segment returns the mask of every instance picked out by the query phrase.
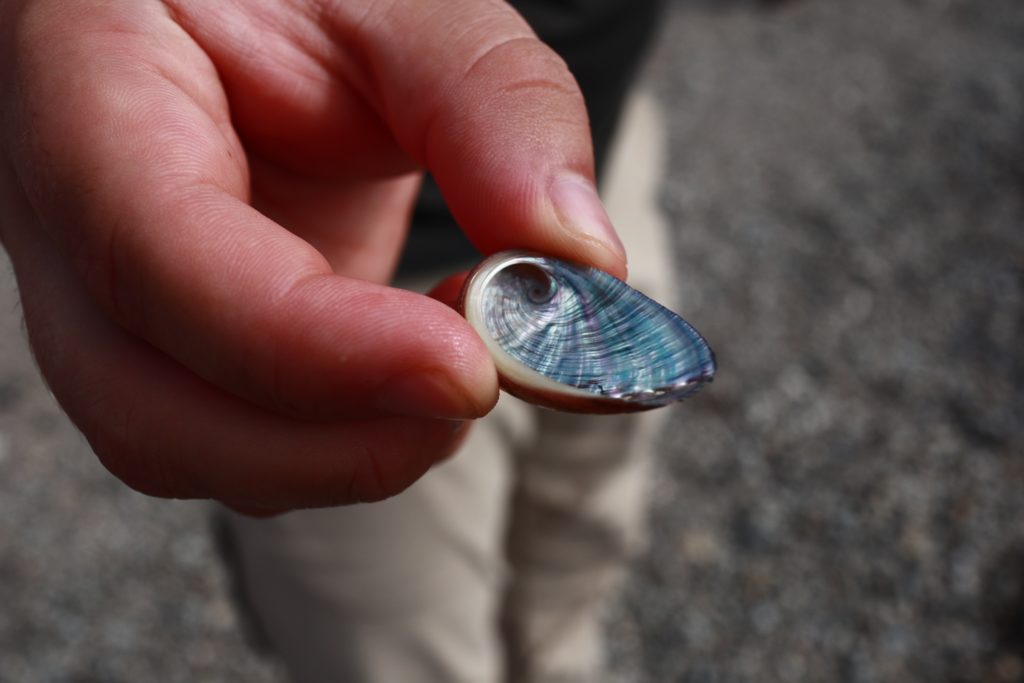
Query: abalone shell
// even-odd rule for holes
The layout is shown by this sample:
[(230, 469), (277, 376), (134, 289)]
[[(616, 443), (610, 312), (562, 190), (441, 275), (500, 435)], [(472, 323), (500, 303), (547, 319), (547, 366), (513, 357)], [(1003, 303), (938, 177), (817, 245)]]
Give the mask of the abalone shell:
[(485, 341), (498, 368), (501, 384), (506, 391), (530, 402), (559, 410), (600, 413), (630, 412), (659, 407), (686, 398), (712, 380), (717, 366), (712, 350), (696, 329), (680, 316), (616, 278), (598, 269), (525, 251), (502, 252), (483, 261), (466, 279), (460, 299), (460, 310)]

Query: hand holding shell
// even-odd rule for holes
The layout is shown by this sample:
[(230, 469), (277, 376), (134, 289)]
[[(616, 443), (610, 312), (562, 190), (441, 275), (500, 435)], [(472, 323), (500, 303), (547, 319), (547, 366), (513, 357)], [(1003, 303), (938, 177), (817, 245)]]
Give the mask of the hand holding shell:
[(523, 400), (557, 410), (592, 413), (634, 412), (659, 407), (685, 398), (712, 380), (716, 369), (714, 354), (702, 336), (684, 319), (618, 279), (597, 269), (525, 251), (506, 251), (491, 256), (476, 267), (465, 281), (458, 305), (461, 313), (486, 342), (496, 365), (502, 388)]

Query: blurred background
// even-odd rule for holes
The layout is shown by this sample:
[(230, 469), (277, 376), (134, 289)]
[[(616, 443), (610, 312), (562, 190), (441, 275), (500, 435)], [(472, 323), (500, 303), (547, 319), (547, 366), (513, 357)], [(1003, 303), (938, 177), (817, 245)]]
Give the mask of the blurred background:
[[(786, 681), (1012, 683), (1024, 681), (1024, 193), (1024, 5), (1018, 0), (674, 0), (644, 76), (666, 109), (671, 147), (661, 198), (675, 231), (681, 285), (678, 306), (716, 346), (721, 370), (713, 387), (673, 411), (651, 488), (651, 545), (634, 566), (623, 597), (608, 614), (615, 679), (621, 683)], [(36, 374), (24, 342), (12, 276), (3, 264), (0, 283), (0, 682), (48, 681), (284, 681), (281, 669), (251, 652), (244, 643), (209, 536), (204, 504), (147, 500), (108, 476), (59, 412)]]

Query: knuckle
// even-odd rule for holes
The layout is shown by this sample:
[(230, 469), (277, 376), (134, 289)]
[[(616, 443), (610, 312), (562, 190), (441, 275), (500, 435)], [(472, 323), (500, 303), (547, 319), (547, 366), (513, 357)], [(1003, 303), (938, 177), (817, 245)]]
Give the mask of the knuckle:
[(83, 426), (83, 434), (102, 465), (112, 474), (131, 488), (146, 495), (163, 498), (188, 498), (205, 497), (186, 479), (177, 464), (156, 443), (155, 439), (145, 437), (133, 427), (133, 409), (123, 405), (118, 411), (103, 410), (101, 418), (92, 420)]
[(367, 452), (362, 459), (363, 465), (361, 469), (360, 485), (357, 494), (357, 499), (361, 502), (376, 502), (394, 496), (406, 488), (385, 473), (381, 460), (377, 454), (372, 452)]
[(399, 437), (365, 450), (359, 460), (356, 475), (356, 481), (352, 488), (355, 500), (362, 502), (375, 502), (400, 494), (419, 479), (435, 464), (448, 458), (461, 441), (464, 430), (452, 427), (453, 423), (438, 420), (416, 421), (402, 420), (402, 425), (395, 425), (394, 433)]

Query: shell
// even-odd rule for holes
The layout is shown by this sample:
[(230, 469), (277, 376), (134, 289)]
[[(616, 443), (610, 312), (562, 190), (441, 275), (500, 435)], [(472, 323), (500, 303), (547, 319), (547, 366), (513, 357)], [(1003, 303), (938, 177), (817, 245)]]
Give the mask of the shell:
[(684, 319), (618, 279), (598, 269), (524, 251), (506, 251), (491, 256), (470, 272), (460, 295), (459, 310), (487, 344), (499, 372), (502, 389), (527, 401), (558, 410), (593, 413), (631, 412), (659, 407), (685, 398), (712, 380), (716, 369), (715, 356), (704, 338)]

